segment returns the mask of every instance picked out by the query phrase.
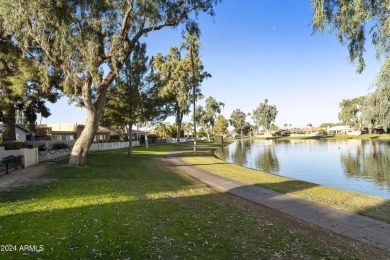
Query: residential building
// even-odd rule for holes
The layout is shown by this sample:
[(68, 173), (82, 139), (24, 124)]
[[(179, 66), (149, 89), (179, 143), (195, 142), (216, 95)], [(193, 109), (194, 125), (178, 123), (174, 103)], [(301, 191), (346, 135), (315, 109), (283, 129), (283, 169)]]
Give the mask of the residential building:
[(347, 134), (356, 135), (356, 130), (348, 125), (339, 125), (341, 126), (336, 126), (328, 127), (326, 130), (327, 134), (330, 135)]
[[(20, 142), (25, 142), (27, 140), (27, 136), (31, 134), (31, 131), (22, 125), (18, 124), (15, 125), (15, 130), (16, 140)], [(3, 128), (3, 124), (0, 124), (0, 132), (2, 132)], [(1, 138), (1, 134), (0, 136)]]
[[(40, 140), (45, 141), (75, 141), (81, 134), (85, 126), (84, 125), (80, 125), (76, 123), (63, 123), (59, 124), (49, 124), (37, 125), (35, 134), (34, 139), (38, 141)], [(99, 127), (95, 136), (95, 142), (108, 142), (110, 139), (110, 130), (106, 128), (99, 126)]]

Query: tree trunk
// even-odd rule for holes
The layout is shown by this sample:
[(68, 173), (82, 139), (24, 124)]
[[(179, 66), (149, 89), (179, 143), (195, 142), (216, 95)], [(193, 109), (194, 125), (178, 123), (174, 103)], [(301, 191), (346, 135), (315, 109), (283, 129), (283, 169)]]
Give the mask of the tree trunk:
[(95, 97), (94, 102), (91, 91), (92, 82), (92, 76), (88, 75), (85, 83), (82, 87), (82, 94), (84, 103), (87, 113), (87, 118), (86, 123), (82, 132), (80, 136), (76, 141), (71, 152), (69, 160), (69, 166), (85, 166), (87, 153), (94, 139), (99, 126), (100, 118), (104, 107), (106, 102), (106, 98), (107, 92), (108, 87), (111, 82), (107, 81), (103, 84), (98, 87)]
[(15, 141), (16, 139), (16, 132), (15, 128), (16, 124), (15, 112), (15, 108), (13, 104), (9, 105), (3, 110), (3, 141)]
[(91, 111), (87, 109), (87, 120), (84, 128), (80, 136), (76, 141), (74, 145), (70, 156), (69, 163), (70, 166), (86, 166), (86, 156), (88, 151), (90, 147), (93, 142), (95, 136), (98, 129), (100, 117), (101, 114), (96, 111)]
[(129, 139), (128, 137), (129, 141), (128, 152), (127, 156), (130, 157), (132, 156), (132, 146), (133, 148), (132, 141), (132, 129), (133, 123), (131, 120), (129, 123), (129, 128), (128, 133)]
[(178, 132), (177, 133), (177, 145), (181, 144), (180, 143), (181, 133), (181, 128), (183, 115), (181, 114), (179, 110), (177, 110), (176, 120)]
[(149, 148), (148, 139), (148, 133), (147, 124), (147, 120), (145, 123), (145, 147), (148, 148)]

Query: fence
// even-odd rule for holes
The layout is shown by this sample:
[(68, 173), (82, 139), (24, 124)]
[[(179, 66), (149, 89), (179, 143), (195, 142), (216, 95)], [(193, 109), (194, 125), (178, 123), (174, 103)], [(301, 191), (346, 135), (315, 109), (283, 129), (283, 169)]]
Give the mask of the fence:
[(14, 156), (4, 159), (1, 161), (0, 162), (0, 173), (1, 173), (5, 172), (5, 174), (9, 173), (10, 170), (13, 169), (17, 170), (18, 167), (22, 167), (23, 165), (22, 158), (24, 157), (19, 155), (18, 156)]
[[(0, 159), (6, 157), (12, 156), (17, 157), (21, 157), (21, 166), (26, 168), (30, 166), (35, 165), (42, 161), (53, 160), (57, 158), (65, 157), (69, 156), (72, 148), (61, 149), (57, 150), (52, 150), (38, 151), (38, 148), (28, 149), (26, 148), (18, 150), (4, 150), (4, 147), (0, 147)], [(89, 151), (96, 151), (116, 149), (127, 148), (130, 142), (115, 142), (113, 143), (95, 143), (91, 145)], [(9, 167), (0, 161), (0, 172), (4, 171)], [(140, 146), (140, 141), (133, 141), (132, 146)]]
[[(39, 151), (39, 162), (49, 160), (55, 160), (53, 159), (69, 156), (70, 153), (72, 148), (68, 148), (66, 149)], [(111, 143), (93, 143), (90, 148), (89, 151), (94, 151), (109, 150), (116, 149), (127, 148), (129, 144), (129, 142), (115, 142)], [(132, 145), (135, 146), (140, 146), (139, 141), (133, 141)]]
[(40, 162), (49, 160), (53, 160), (59, 158), (69, 156), (71, 149), (72, 148), (65, 148), (67, 149), (51, 150), (39, 151), (38, 154), (38, 161)]
[[(126, 148), (129, 146), (129, 142), (114, 142), (110, 143), (93, 143), (90, 148), (89, 151), (93, 151), (108, 150), (117, 149)], [(133, 141), (132, 144), (133, 148), (135, 146), (140, 146), (140, 142), (138, 141)]]

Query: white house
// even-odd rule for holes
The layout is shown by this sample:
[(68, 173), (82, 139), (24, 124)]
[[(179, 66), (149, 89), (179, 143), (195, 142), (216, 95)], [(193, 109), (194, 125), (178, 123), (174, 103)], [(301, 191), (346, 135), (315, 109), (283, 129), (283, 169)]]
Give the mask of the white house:
[(27, 140), (26, 136), (32, 133), (31, 132), (31, 131), (23, 126), (18, 124), (15, 127), (16, 140), (20, 141), (21, 142), (25, 142)]
[(327, 134), (330, 135), (344, 134), (351, 135), (360, 135), (360, 131), (355, 131), (355, 129), (350, 127), (349, 125), (342, 125), (340, 126), (334, 126), (326, 129)]
[[(25, 142), (26, 140), (26, 136), (30, 134), (32, 132), (23, 126), (19, 124), (16, 124), (15, 127), (16, 140), (21, 142)], [(0, 132), (2, 132), (3, 128), (3, 124), (0, 124)], [(1, 134), (0, 136), (1, 138)]]

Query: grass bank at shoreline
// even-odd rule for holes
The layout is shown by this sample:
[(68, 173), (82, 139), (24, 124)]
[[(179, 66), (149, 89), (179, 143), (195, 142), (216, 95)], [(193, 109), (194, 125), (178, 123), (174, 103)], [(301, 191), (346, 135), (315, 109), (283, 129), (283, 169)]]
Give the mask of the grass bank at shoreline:
[(225, 177), (241, 181), (293, 196), (347, 211), (366, 216), (386, 222), (390, 224), (390, 200), (382, 198), (345, 190), (319, 185), (263, 172), (228, 163), (218, 159), (213, 154), (213, 150), (217, 145), (210, 143), (204, 143), (198, 146), (198, 152), (195, 157), (192, 152), (187, 151), (182, 154), (183, 159), (190, 163), (194, 164), (195, 166)]
[[(88, 155), (88, 166), (80, 168), (69, 167), (66, 160), (51, 165), (42, 177), (50, 182), (0, 193), (0, 245), (7, 245), (0, 253), (0, 259), (135, 259), (277, 259), (366, 259), (370, 257), (385, 259), (389, 254), (381, 250), (326, 231), (307, 231), (314, 228), (307, 224), (284, 219), (278, 223), (275, 217), (270, 217), (254, 206), (243, 206), (243, 201), (233, 196), (216, 191), (170, 166), (164, 156), (179, 147), (175, 145), (156, 145), (147, 149), (143, 147), (136, 147), (132, 158), (126, 158), (127, 150), (118, 150), (99, 152)], [(208, 155), (204, 157), (199, 155), (198, 160), (208, 159), (211, 146), (206, 144), (200, 153)], [(24, 245), (37, 246), (35, 251), (21, 248)]]
[[(365, 134), (357, 136), (345, 135), (324, 136), (297, 136), (277, 137), (270, 137), (268, 138), (262, 137), (256, 138), (258, 137), (252, 137), (252, 139), (264, 139), (285, 140), (304, 140), (308, 139), (313, 140), (375, 140), (386, 141), (390, 141), (390, 134)], [(245, 138), (245, 140), (251, 139), (249, 138)]]

